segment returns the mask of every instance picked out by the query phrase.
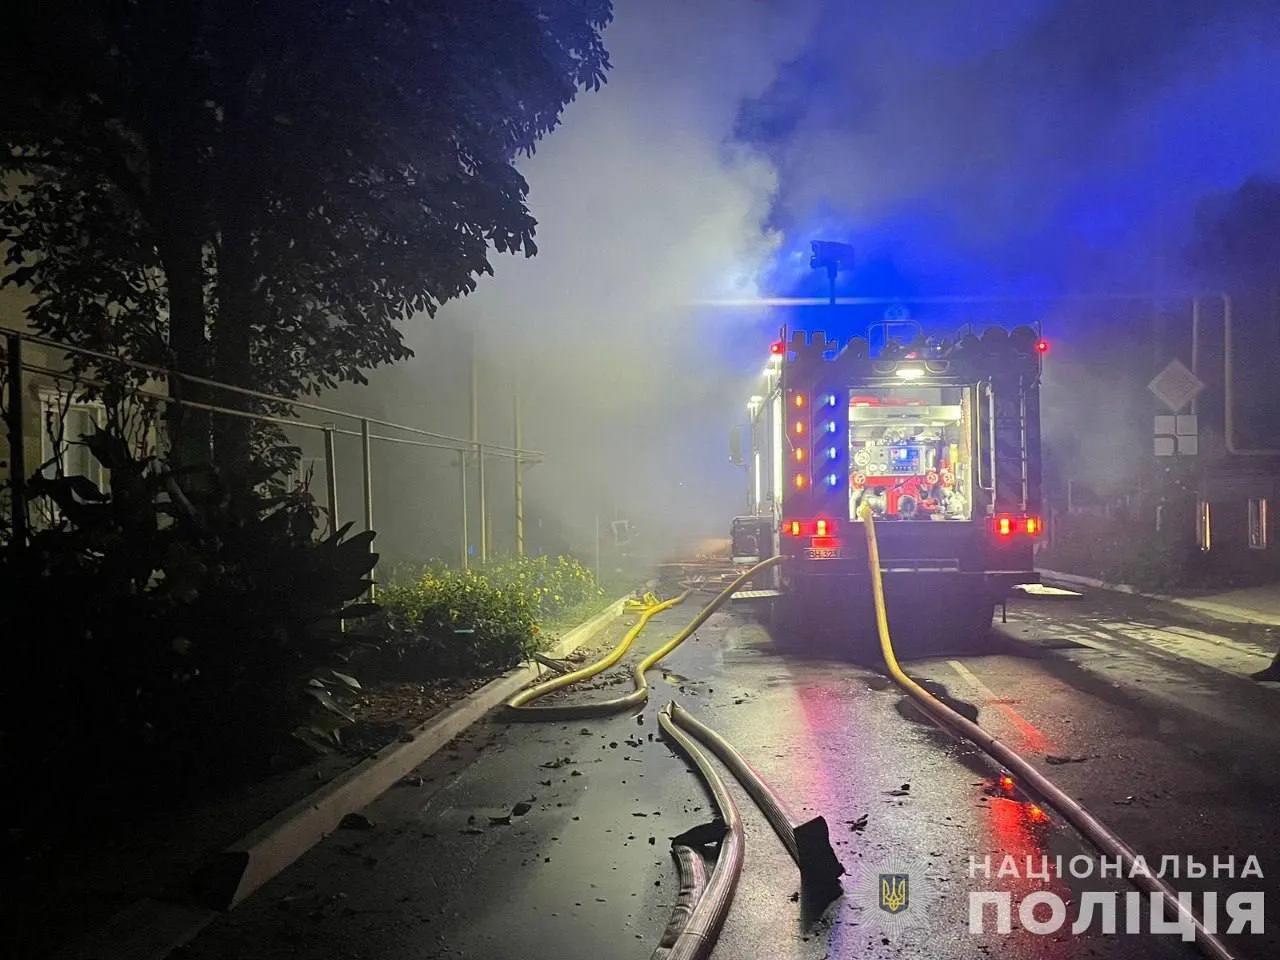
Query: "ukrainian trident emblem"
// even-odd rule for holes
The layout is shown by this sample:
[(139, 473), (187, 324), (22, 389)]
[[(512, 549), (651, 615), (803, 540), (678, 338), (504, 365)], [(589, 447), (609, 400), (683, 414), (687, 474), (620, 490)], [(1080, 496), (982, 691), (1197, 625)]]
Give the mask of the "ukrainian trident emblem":
[(879, 874), (879, 886), (878, 905), (880, 909), (891, 915), (896, 915), (906, 910), (909, 906), (909, 876), (905, 874)]

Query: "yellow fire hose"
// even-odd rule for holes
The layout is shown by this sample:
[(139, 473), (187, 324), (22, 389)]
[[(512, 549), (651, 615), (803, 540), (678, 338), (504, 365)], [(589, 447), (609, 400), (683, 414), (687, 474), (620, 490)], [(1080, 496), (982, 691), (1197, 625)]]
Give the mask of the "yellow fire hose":
[(637, 708), (648, 701), (648, 686), (645, 674), (686, 640), (744, 584), (762, 572), (780, 563), (783, 558), (779, 556), (764, 560), (740, 575), (714, 598), (691, 622), (671, 639), (634, 666), (633, 671), (634, 691), (623, 696), (601, 701), (545, 707), (532, 707), (527, 705), (548, 694), (595, 676), (616, 664), (626, 653), (636, 638), (652, 618), (683, 601), (693, 592), (689, 589), (669, 600), (644, 606), (639, 620), (610, 652), (592, 664), (521, 691), (508, 700), (498, 718), (505, 721), (555, 721), (606, 716)]
[(1139, 888), (1162, 899), (1167, 915), (1178, 916), (1193, 926), (1197, 943), (1205, 954), (1215, 960), (1235, 960), (1232, 952), (1215, 934), (1210, 932), (1178, 898), (1177, 893), (1162, 879), (1148, 874), (1133, 875), (1132, 870), (1138, 854), (1079, 803), (1067, 795), (1018, 754), (974, 723), (940, 701), (908, 676), (901, 668), (894, 652), (890, 635), (876, 531), (870, 508), (864, 504), (858, 512), (865, 531), (877, 627), (883, 659), (894, 681), (938, 722), (976, 745), (1017, 777), (1027, 787), (1074, 826), (1101, 852), (1121, 858), (1129, 873), (1129, 878)]

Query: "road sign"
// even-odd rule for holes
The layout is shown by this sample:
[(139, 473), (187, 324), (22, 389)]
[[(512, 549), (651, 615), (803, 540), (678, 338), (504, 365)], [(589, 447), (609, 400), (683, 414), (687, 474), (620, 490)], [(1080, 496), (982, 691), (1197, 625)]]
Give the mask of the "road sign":
[(1198, 418), (1194, 415), (1157, 415), (1154, 419), (1154, 452), (1156, 456), (1194, 456), (1198, 454)]
[(1197, 376), (1178, 360), (1174, 358), (1148, 385), (1148, 389), (1167, 406), (1170, 411), (1177, 413), (1204, 389), (1205, 385)]

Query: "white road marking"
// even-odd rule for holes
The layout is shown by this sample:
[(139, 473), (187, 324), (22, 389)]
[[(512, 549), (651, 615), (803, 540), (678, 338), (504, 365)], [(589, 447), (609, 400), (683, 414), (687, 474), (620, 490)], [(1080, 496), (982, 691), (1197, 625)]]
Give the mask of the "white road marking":
[(956, 660), (948, 660), (949, 664), (961, 677), (990, 702), (995, 702), (1002, 699), (984, 683), (968, 668), (962, 663)]

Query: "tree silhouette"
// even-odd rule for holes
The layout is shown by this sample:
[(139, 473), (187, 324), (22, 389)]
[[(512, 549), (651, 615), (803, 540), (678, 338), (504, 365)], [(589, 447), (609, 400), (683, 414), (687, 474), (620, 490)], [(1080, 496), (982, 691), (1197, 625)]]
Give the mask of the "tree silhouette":
[[(28, 285), (36, 300), (28, 316), (37, 330), (74, 343), (90, 343), (227, 382), (291, 396), (363, 378), (361, 370), (410, 356), (396, 324), (472, 290), (495, 252), (536, 253), (526, 183), (512, 163), (558, 124), (563, 109), (583, 89), (598, 89), (610, 64), (600, 34), (612, 16), (610, 0), (354, 0), (337, 6), (327, 0), (52, 0), (11, 10), (0, 38), (1, 238), (7, 243), (5, 282)], [(210, 422), (199, 414), (171, 420), (180, 461), (209, 458)], [(220, 466), (247, 463), (250, 439), (245, 421), (228, 417), (213, 437)]]

